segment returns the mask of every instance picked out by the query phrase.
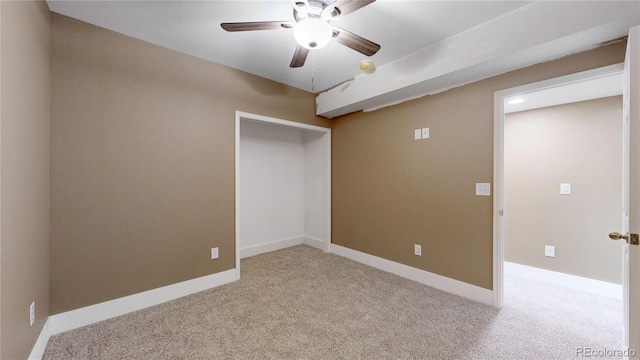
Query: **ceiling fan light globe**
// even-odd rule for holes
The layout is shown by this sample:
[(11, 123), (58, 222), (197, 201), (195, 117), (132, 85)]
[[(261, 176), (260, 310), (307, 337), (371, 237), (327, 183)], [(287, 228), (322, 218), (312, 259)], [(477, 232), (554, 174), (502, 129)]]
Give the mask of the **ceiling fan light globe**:
[(328, 22), (315, 18), (305, 18), (296, 24), (293, 31), (295, 40), (303, 47), (310, 49), (318, 49), (327, 45), (333, 36), (333, 31)]

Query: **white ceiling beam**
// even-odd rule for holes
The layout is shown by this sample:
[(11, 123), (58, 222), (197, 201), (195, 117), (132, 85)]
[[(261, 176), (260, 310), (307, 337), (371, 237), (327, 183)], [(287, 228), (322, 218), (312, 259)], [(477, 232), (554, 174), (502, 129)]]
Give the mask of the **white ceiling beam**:
[(505, 15), (450, 37), (398, 60), (378, 67), (374, 74), (360, 75), (350, 81), (319, 94), (316, 99), (318, 115), (330, 118), (361, 110), (371, 110), (442, 91), (509, 71), (565, 55), (568, 49), (577, 52), (597, 46), (602, 42), (623, 36), (627, 33), (629, 27), (640, 22), (640, 8), (636, 1), (620, 2), (594, 2), (590, 1), (570, 2), (553, 2), (543, 1), (530, 4)]

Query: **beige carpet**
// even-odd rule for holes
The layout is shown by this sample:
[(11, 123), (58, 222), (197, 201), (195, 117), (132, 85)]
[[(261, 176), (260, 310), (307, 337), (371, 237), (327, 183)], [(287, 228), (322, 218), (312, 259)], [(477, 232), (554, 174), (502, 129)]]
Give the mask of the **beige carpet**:
[[(499, 310), (480, 304), (305, 246), (299, 246), (242, 260), (242, 278), (237, 282), (52, 337), (43, 359), (392, 359), (575, 359), (578, 346), (596, 349), (621, 349), (620, 301), (525, 282), (521, 279), (506, 278), (506, 308)], [(532, 300), (542, 294), (541, 303)]]

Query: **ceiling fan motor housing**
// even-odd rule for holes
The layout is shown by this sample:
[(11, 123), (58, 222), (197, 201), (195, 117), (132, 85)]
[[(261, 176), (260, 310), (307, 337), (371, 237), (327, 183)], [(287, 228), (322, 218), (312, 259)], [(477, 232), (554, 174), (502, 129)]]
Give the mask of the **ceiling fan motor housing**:
[(309, 18), (316, 18), (320, 19), (324, 21), (329, 21), (337, 17), (340, 13), (339, 9), (335, 7), (329, 7), (328, 3), (321, 1), (310, 1), (306, 2), (296, 2), (293, 10), (295, 21), (299, 22), (304, 19)]

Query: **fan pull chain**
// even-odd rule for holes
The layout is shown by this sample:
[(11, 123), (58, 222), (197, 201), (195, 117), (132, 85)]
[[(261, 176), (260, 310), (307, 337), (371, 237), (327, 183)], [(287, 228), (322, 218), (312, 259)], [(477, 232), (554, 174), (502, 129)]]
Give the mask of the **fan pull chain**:
[(314, 76), (315, 72), (315, 64), (314, 57), (315, 59), (314, 53), (315, 52), (311, 51), (311, 73), (312, 71), (311, 78), (311, 87), (312, 93), (316, 94), (315, 93), (315, 80)]

